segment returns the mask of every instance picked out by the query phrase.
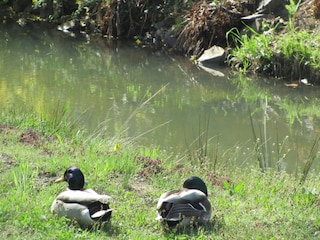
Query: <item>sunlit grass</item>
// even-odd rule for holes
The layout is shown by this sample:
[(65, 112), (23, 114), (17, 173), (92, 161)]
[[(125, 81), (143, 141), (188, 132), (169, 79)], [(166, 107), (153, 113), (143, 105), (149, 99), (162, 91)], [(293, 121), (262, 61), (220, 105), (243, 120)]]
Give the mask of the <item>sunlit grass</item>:
[(319, 53), (320, 37), (318, 33), (312, 33), (302, 30), (295, 30), (293, 23), (293, 19), (300, 2), (296, 3), (292, 0), (286, 7), (289, 12), (289, 19), (287, 28), (281, 30), (281, 34), (277, 33), (277, 25), (261, 33), (255, 32), (251, 27), (247, 26), (249, 33), (240, 33), (238, 29), (234, 28), (227, 33), (227, 39), (232, 39), (236, 46), (232, 51), (232, 57), (229, 62), (231, 66), (252, 73), (263, 73), (275, 77), (279, 77), (289, 81), (295, 81), (306, 77), (312, 83), (316, 83), (319, 81), (318, 72), (320, 68)]
[[(0, 236), (4, 239), (141, 239), (234, 239), (253, 239), (288, 238), (293, 239), (318, 237), (320, 224), (318, 175), (310, 170), (304, 182), (300, 182), (302, 173), (296, 176), (270, 169), (262, 173), (258, 166), (247, 165), (240, 168), (234, 164), (241, 149), (218, 153), (216, 160), (208, 156), (199, 161), (169, 156), (158, 148), (153, 149), (128, 144), (115, 149), (116, 143), (104, 138), (90, 138), (77, 136), (78, 141), (73, 141), (71, 136), (66, 134), (60, 129), (63, 142), (47, 134), (37, 145), (19, 140), (20, 133), (25, 133), (28, 125), (14, 126), (7, 121), (7, 125), (1, 128), (0, 142), (5, 143), (0, 146), (1, 171), (0, 176)], [(66, 183), (56, 184), (53, 181), (64, 172), (65, 168), (72, 165), (79, 166), (84, 173), (89, 187), (95, 189), (100, 193), (106, 193), (112, 196), (111, 206), (114, 210), (110, 225), (102, 229), (82, 230), (76, 225), (64, 219), (60, 219), (50, 213), (50, 206), (56, 195), (66, 187)], [(213, 206), (212, 226), (184, 232), (166, 231), (155, 219), (157, 201), (162, 192), (181, 187), (183, 180), (190, 175), (199, 175), (207, 182), (210, 200)], [(227, 176), (230, 181), (225, 181), (219, 186), (211, 177), (213, 172)], [(219, 162), (214, 166), (213, 161)]]
[(320, 45), (320, 36), (317, 34), (309, 33), (305, 31), (299, 31), (297, 32), (290, 32), (286, 34), (280, 36), (276, 38), (276, 43), (274, 51), (276, 53), (279, 55), (283, 55), (283, 57), (287, 60), (293, 59), (301, 65), (309, 65), (315, 69), (320, 69), (320, 62), (318, 57), (320, 53), (319, 47)]

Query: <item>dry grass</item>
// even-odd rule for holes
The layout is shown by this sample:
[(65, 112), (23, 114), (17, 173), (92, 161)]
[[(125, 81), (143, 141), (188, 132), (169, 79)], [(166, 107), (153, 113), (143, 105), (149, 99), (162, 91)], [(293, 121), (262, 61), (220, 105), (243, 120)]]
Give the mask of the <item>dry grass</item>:
[(202, 2), (195, 3), (192, 8), (190, 12), (187, 16), (188, 22), (184, 27), (179, 35), (178, 39), (177, 48), (181, 51), (189, 55), (193, 55), (198, 56), (206, 49), (211, 46), (215, 44), (221, 45), (225, 45), (225, 40), (226, 32), (231, 28), (237, 25), (239, 21), (241, 14), (239, 10), (241, 7), (236, 1), (234, 2), (223, 5), (206, 4)]

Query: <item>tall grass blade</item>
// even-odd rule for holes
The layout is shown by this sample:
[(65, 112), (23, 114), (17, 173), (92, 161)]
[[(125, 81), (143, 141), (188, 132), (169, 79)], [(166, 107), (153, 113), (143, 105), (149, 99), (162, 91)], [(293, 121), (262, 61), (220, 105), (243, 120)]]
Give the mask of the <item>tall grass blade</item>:
[[(210, 114), (207, 118), (205, 124), (203, 124), (202, 119), (200, 114), (199, 119), (198, 132), (196, 137), (189, 145), (187, 139), (188, 138), (185, 138), (186, 146), (187, 146), (185, 151), (181, 154), (183, 156), (187, 154), (188, 154), (190, 160), (192, 161), (194, 160), (201, 165), (205, 163), (208, 157), (209, 142), (213, 139), (213, 137), (209, 138), (208, 134), (209, 132), (210, 118)], [(214, 159), (215, 163), (214, 162), (215, 166), (217, 163), (217, 159)], [(205, 129), (203, 129), (203, 125), (205, 126)]]
[(300, 182), (302, 185), (305, 181), (313, 163), (316, 157), (318, 152), (320, 136), (318, 136), (314, 141), (310, 152), (306, 163), (305, 164), (302, 172), (302, 176), (300, 180)]
[(251, 128), (253, 136), (254, 148), (255, 152), (259, 165), (260, 169), (262, 170), (266, 169), (265, 168), (264, 164), (265, 165), (259, 150), (261, 146), (260, 146), (259, 142), (260, 142), (257, 136), (254, 126), (250, 108), (248, 109), (249, 113), (250, 120), (251, 126)]
[(264, 145), (263, 143), (264, 147), (264, 153), (265, 163), (268, 165), (265, 167), (270, 167), (271, 165), (271, 160), (269, 156), (268, 150), (267, 139), (267, 111), (268, 105), (267, 96), (265, 96), (264, 114), (263, 116), (264, 122)]

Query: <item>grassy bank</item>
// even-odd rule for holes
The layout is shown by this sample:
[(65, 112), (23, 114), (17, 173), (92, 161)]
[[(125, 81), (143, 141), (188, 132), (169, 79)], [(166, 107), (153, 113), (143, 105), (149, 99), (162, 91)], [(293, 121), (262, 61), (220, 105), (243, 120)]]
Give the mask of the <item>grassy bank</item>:
[[(269, 170), (262, 173), (257, 166), (247, 167), (240, 169), (231, 164), (234, 159), (229, 159), (230, 165), (225, 168), (218, 164), (214, 173), (210, 159), (201, 163), (192, 160), (176, 159), (163, 153), (158, 149), (151, 149), (113, 141), (111, 137), (90, 138), (80, 134), (75, 125), (71, 124), (63, 117), (55, 124), (42, 118), (30, 115), (26, 116), (3, 114), (0, 123), (0, 157), (1, 161), (0, 182), (1, 197), (0, 206), (0, 234), (3, 239), (140, 239), (166, 239), (170, 238), (183, 239), (305, 239), (318, 238), (320, 233), (319, 192), (319, 176), (315, 173), (310, 173), (303, 184), (299, 183), (300, 176), (294, 176)], [(110, 225), (100, 230), (82, 231), (78, 226), (57, 218), (50, 213), (50, 207), (53, 200), (58, 193), (66, 188), (66, 184), (54, 184), (53, 182), (69, 165), (78, 165), (83, 171), (89, 186), (101, 193), (107, 193), (113, 197), (111, 204), (115, 210)], [(209, 189), (209, 197), (214, 209), (211, 224), (196, 230), (178, 233), (165, 231), (155, 219), (155, 208), (160, 193), (181, 186), (183, 179), (191, 175), (199, 175), (206, 181)], [(223, 153), (218, 160), (224, 161)]]
[(233, 50), (234, 57), (231, 61), (231, 65), (237, 68), (241, 68), (243, 71), (251, 73), (263, 73), (274, 77), (283, 78), (288, 82), (296, 82), (298, 84), (300, 79), (308, 79), (309, 83), (318, 84), (320, 80), (320, 62), (318, 57), (319, 53), (319, 34), (314, 33), (310, 33), (306, 31), (298, 31), (292, 30), (292, 31), (279, 35), (269, 34), (269, 35), (253, 32), (254, 36), (250, 37), (246, 35), (237, 35), (241, 33), (236, 33), (238, 40), (239, 38), (240, 45)]
[[(245, 72), (254, 73), (258, 73), (284, 79), (285, 81), (293, 83), (288, 86), (296, 87), (303, 82), (309, 84), (319, 84), (320, 80), (320, 66), (319, 53), (320, 37), (318, 29), (310, 29), (308, 25), (308, 21), (313, 24), (317, 25), (316, 13), (315, 9), (317, 0), (311, 7), (311, 9), (300, 9), (300, 2), (291, 1), (285, 6), (289, 14), (288, 21), (284, 23), (279, 22), (271, 24), (266, 20), (261, 22), (262, 27), (259, 32), (247, 25), (247, 31), (241, 32), (235, 28), (230, 30), (227, 34), (236, 43), (236, 47), (232, 51), (233, 58), (230, 61), (230, 65)], [(303, 23), (296, 20), (304, 11), (306, 16), (309, 11), (313, 12), (311, 17)], [(309, 4), (309, 1), (304, 2)]]

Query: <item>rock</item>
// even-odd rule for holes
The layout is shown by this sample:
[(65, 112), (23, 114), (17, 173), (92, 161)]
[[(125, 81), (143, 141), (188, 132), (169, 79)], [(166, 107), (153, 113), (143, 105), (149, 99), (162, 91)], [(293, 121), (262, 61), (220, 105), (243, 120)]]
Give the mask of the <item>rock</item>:
[(197, 59), (198, 63), (204, 65), (218, 65), (222, 64), (225, 59), (225, 50), (221, 47), (215, 45), (209, 49), (205, 50), (203, 54)]
[(258, 8), (255, 10), (259, 13), (274, 13), (278, 12), (283, 9), (286, 2), (286, 0), (262, 0), (259, 4)]

